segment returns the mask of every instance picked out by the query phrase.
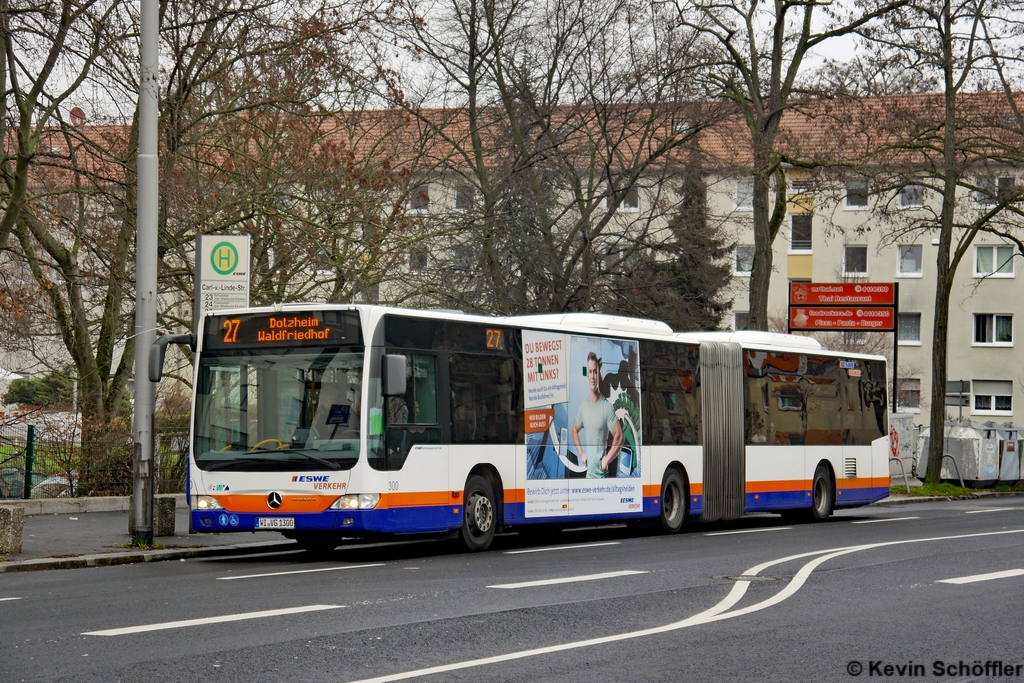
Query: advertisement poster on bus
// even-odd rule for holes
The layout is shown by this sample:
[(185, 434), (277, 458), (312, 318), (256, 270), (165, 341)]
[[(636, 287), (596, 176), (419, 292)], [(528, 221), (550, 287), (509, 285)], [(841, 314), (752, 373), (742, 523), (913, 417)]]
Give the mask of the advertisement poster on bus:
[(594, 515), (642, 511), (642, 491), (640, 449), (642, 441), (639, 384), (639, 346), (636, 340), (622, 340), (523, 330), (523, 345), (527, 460), (526, 464), (525, 513), (527, 517)]

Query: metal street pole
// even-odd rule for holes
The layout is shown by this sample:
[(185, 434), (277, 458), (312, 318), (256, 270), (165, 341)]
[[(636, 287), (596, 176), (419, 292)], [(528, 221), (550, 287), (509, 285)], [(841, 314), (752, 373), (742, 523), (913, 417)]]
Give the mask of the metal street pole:
[(140, 0), (140, 25), (139, 136), (137, 190), (135, 368), (133, 486), (132, 529), (133, 543), (150, 546), (153, 538), (153, 488), (155, 384), (149, 380), (148, 365), (149, 353), (156, 337), (158, 209), (158, 99), (159, 95), (158, 72), (159, 0)]

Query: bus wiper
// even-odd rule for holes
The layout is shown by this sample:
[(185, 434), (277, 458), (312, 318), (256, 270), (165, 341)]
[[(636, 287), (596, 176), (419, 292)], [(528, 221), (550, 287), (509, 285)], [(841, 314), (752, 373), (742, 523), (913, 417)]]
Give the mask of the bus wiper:
[[(243, 457), (211, 463), (206, 469), (206, 471), (212, 471), (226, 469), (237, 465), (244, 464), (265, 463), (269, 461), (263, 458)], [(197, 460), (197, 464), (206, 464), (201, 460)]]
[(291, 454), (293, 453), (299, 455), (317, 463), (332, 470), (340, 470), (343, 468), (339, 464), (311, 455), (300, 450), (288, 450), (287, 453)]

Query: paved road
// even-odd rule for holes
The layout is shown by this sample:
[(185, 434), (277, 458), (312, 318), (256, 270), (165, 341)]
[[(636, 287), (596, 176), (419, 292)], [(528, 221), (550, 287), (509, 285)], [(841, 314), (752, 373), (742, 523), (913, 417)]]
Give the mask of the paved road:
[[(372, 679), (430, 681), (836, 681), (900, 679), (899, 666), (925, 680), (1024, 680), (1024, 500), (1004, 499), (949, 502), (842, 512), (826, 524), (785, 526), (777, 516), (752, 516), (729, 524), (699, 525), (678, 536), (633, 533), (621, 528), (570, 532), (542, 540), (503, 536), (487, 554), (463, 554), (438, 541), (341, 547), (327, 560), (313, 561), (300, 552), (0, 576), (0, 681), (352, 681)], [(1020, 677), (995, 676), (1010, 665), (1021, 665)]]

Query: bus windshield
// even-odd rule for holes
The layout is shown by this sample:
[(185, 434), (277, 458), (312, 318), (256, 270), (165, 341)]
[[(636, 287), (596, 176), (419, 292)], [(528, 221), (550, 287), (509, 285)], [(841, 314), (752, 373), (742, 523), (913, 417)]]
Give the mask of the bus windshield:
[(351, 469), (358, 459), (360, 445), (359, 414), (363, 368), (362, 347), (347, 346), (330, 348), (262, 348), (201, 356), (196, 394), (195, 462), (202, 470), (259, 471), (307, 471)]

